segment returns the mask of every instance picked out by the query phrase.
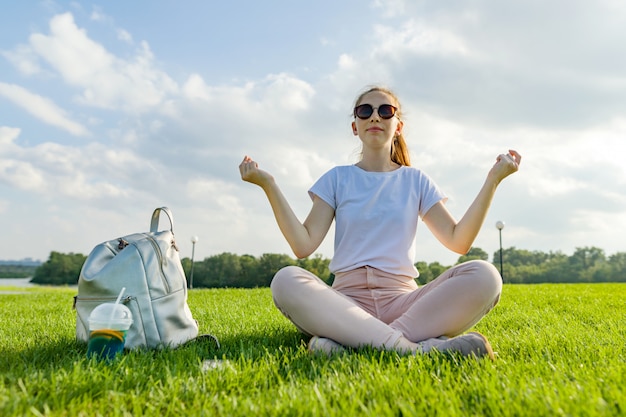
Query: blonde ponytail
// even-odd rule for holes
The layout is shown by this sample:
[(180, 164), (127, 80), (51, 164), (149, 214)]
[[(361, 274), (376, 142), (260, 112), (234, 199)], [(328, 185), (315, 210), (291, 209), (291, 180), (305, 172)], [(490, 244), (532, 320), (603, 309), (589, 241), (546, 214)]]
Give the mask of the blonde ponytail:
[(399, 133), (394, 139), (391, 149), (391, 160), (396, 163), (400, 165), (409, 166), (411, 165), (410, 161), (410, 157), (407, 144), (402, 133)]

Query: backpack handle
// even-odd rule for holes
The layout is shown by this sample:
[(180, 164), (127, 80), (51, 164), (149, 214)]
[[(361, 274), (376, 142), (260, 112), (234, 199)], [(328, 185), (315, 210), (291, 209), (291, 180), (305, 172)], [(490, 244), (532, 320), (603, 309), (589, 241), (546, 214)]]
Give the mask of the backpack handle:
[(169, 220), (170, 224), (170, 231), (174, 234), (173, 227), (174, 229), (173, 220), (173, 216), (171, 210), (167, 207), (161, 207), (155, 209), (152, 215), (150, 227), (150, 232), (155, 234), (158, 230), (159, 220), (161, 212), (164, 212), (167, 216)]

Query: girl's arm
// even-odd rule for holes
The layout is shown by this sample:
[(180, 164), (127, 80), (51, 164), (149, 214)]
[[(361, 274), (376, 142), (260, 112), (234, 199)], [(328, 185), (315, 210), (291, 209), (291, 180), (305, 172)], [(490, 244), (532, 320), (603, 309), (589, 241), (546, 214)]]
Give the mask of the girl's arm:
[(485, 181), (477, 196), (460, 221), (456, 221), (442, 202), (435, 204), (422, 219), (434, 235), (441, 243), (449, 249), (460, 254), (466, 254), (471, 247), (483, 224), (497, 187), (502, 180), (519, 169), (519, 165), (521, 161), (521, 154), (510, 149), (508, 154), (502, 154), (498, 156), (496, 162), (489, 172)]
[(268, 199), (279, 227), (291, 248), (297, 258), (304, 258), (312, 254), (319, 246), (326, 235), (334, 218), (334, 210), (326, 202), (315, 196), (311, 211), (303, 223), (298, 219), (272, 176), (268, 173), (258, 168), (258, 164), (246, 155), (239, 167), (242, 180), (258, 185), (264, 190)]

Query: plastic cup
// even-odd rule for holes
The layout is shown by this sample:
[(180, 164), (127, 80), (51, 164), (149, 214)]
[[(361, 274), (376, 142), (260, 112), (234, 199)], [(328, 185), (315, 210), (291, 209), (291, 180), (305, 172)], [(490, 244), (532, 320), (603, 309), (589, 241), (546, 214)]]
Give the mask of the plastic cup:
[(89, 319), (89, 337), (87, 355), (89, 357), (95, 357), (99, 359), (111, 360), (124, 349), (126, 334), (133, 321), (131, 311), (123, 304), (106, 303), (98, 306), (91, 313)]

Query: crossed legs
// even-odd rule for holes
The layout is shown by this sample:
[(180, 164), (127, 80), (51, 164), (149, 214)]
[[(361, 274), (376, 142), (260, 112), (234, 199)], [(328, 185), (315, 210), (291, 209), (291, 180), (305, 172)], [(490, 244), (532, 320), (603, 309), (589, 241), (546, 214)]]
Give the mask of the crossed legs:
[(271, 286), (274, 301), (279, 310), (304, 333), (331, 339), (345, 346), (354, 347), (367, 346), (383, 349), (419, 350), (417, 342), (445, 335), (451, 337), (461, 334), (473, 326), (498, 302), (502, 288), (501, 279), (496, 269), (489, 263), (482, 261), (471, 261), (453, 267), (431, 282), (415, 290), (407, 290), (392, 297), (372, 297), (368, 300), (361, 297), (349, 297), (334, 289), (306, 270), (292, 266), (281, 269), (274, 277)]
[(276, 274), (271, 283), (271, 288), (274, 301), (279, 310), (303, 333), (313, 336), (318, 336), (331, 339), (345, 346), (356, 347), (367, 345), (383, 349), (391, 349), (403, 334), (367, 312), (348, 297), (333, 289), (313, 274), (299, 267), (290, 266), (282, 269)]

